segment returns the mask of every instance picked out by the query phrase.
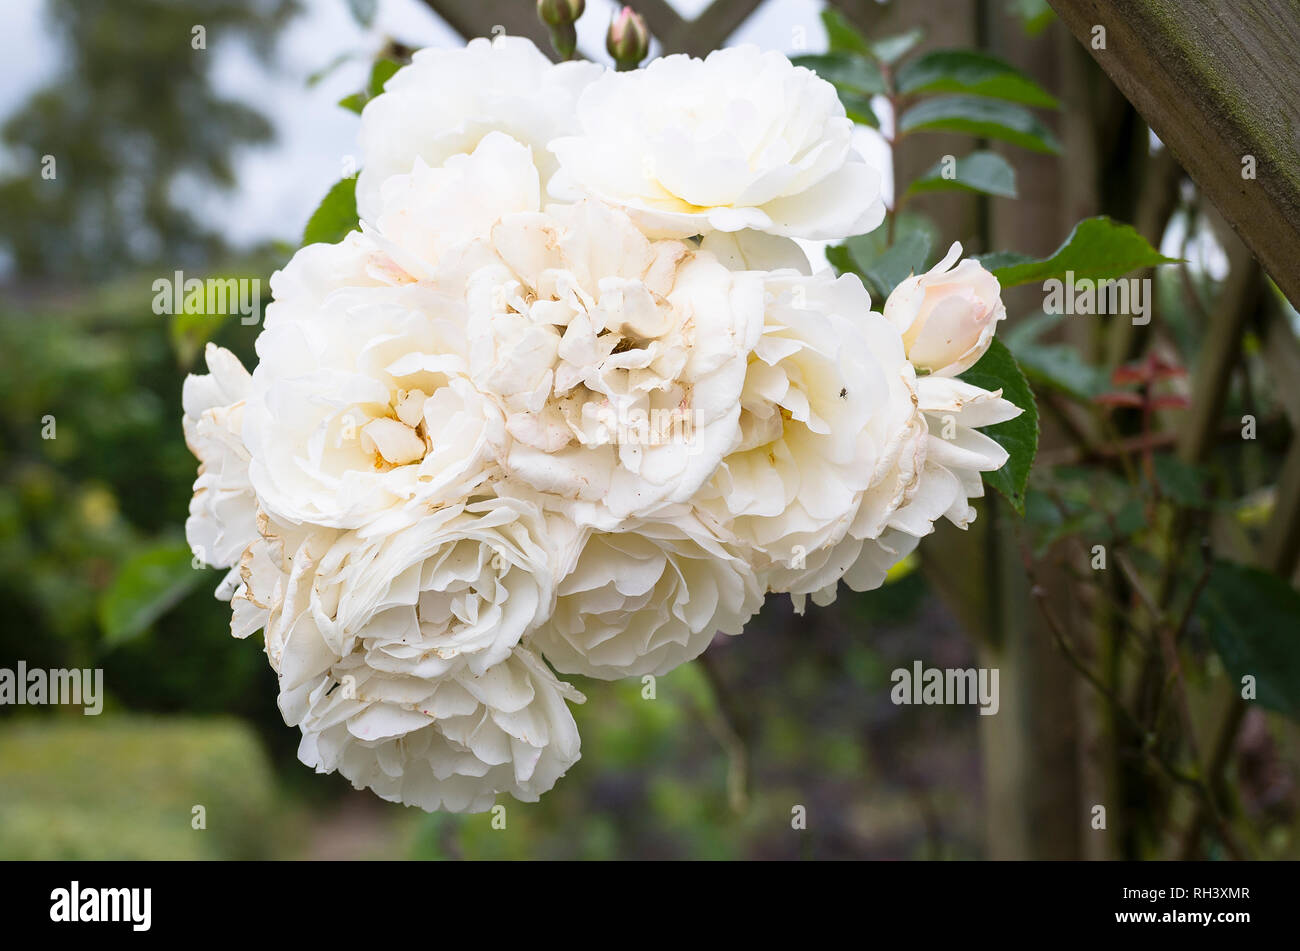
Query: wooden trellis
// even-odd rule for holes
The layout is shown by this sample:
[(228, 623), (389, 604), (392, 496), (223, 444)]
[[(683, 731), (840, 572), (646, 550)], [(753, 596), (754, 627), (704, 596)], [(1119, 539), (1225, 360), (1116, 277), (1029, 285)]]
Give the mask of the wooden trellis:
[[(632, 6), (644, 16), (652, 34), (666, 53), (683, 52), (700, 57), (719, 47), (760, 7), (764, 0), (715, 0), (701, 15), (689, 20), (681, 16), (667, 0), (637, 0)], [(446, 23), (466, 38), (491, 35), (495, 27), (503, 27), (509, 34), (527, 36), (549, 55), (553, 55), (546, 30), (538, 19), (532, 0), (424, 0)], [(885, 8), (871, 0), (830, 0), (832, 6), (839, 8), (858, 28), (869, 32)]]

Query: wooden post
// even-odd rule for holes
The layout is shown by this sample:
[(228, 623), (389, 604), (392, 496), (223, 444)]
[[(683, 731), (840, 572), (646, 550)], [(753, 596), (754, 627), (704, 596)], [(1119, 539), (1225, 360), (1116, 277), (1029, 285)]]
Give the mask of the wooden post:
[(1145, 119), (1295, 305), (1300, 301), (1300, 166), (1300, 70), (1296, 65), (1296, 51), (1300, 46), (1300, 5), (1288, 0), (1048, 0), (1059, 16)]

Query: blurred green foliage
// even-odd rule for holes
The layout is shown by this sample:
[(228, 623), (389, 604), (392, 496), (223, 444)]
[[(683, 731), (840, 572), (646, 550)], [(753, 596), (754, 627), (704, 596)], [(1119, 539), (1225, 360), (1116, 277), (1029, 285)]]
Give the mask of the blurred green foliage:
[[(0, 855), (7, 859), (244, 859), (268, 857), (275, 843), (275, 800), (270, 766), (257, 738), (245, 725), (233, 720), (110, 718), (102, 722), (77, 716), (23, 722), (0, 732)], [(194, 829), (199, 814), (205, 828)]]

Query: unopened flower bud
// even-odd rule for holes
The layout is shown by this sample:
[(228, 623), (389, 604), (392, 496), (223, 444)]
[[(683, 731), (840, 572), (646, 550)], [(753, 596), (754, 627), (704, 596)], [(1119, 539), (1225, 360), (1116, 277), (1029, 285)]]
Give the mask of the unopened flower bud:
[(616, 62), (619, 72), (634, 69), (647, 56), (649, 47), (649, 30), (643, 17), (635, 12), (628, 6), (624, 6), (611, 23), (607, 36), (607, 50)]
[(927, 273), (910, 277), (899, 284), (884, 303), (884, 314), (900, 331), (909, 361), (920, 371), (948, 377), (956, 376), (973, 366), (988, 348), (993, 338), (996, 323), (1007, 317), (997, 279), (977, 262), (969, 259), (957, 263), (962, 251), (960, 244), (954, 244), (945, 258)]
[(540, 19), (549, 26), (554, 27), (576, 22), (585, 10), (585, 0), (537, 0), (537, 11)]

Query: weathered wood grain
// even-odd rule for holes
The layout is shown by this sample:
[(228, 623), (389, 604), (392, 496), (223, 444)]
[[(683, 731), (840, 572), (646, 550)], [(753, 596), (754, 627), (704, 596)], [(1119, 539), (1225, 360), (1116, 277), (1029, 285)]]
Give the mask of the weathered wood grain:
[[(1058, 15), (1129, 99), (1246, 244), (1293, 304), (1300, 305), (1300, 98), (1300, 0), (1048, 0)], [(1256, 178), (1242, 177), (1245, 157), (1254, 156)], [(1104, 49), (1096, 28), (1105, 27)]]

